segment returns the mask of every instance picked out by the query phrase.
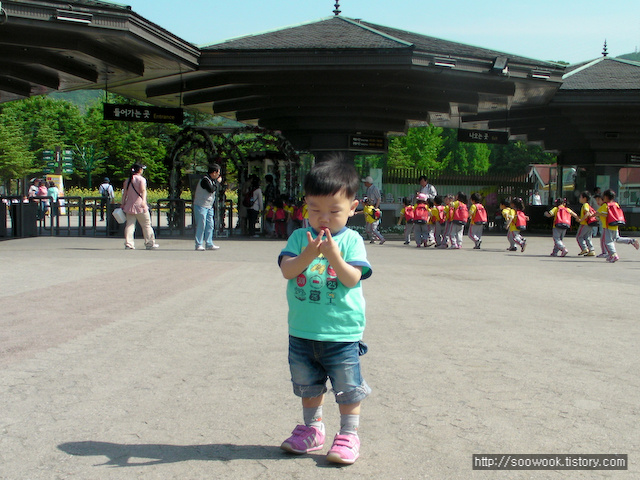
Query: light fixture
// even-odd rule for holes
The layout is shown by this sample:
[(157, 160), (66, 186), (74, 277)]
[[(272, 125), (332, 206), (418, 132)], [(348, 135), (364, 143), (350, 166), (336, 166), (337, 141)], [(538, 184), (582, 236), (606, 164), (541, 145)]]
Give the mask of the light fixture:
[(547, 80), (551, 77), (551, 73), (549, 71), (543, 70), (532, 70), (530, 74), (530, 77), (534, 79), (538, 79)]
[(509, 73), (508, 64), (508, 56), (497, 56), (494, 61), (491, 70), (492, 73), (497, 74), (501, 74), (505, 75)]
[(450, 58), (446, 58), (436, 57), (434, 60), (434, 65), (438, 67), (453, 68), (457, 67), (456, 66), (456, 62), (455, 60)]
[(67, 10), (63, 10), (57, 9), (56, 14), (56, 20), (70, 22), (74, 23), (89, 24), (92, 22), (93, 16), (92, 14), (85, 13)]

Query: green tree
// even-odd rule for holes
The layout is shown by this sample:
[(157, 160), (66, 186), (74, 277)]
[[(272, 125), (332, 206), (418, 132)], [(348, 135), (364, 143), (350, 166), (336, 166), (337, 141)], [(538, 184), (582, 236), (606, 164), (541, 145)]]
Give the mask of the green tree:
[(444, 129), (442, 135), (444, 143), (441, 152), (441, 164), (449, 171), (464, 175), (475, 174), (484, 174), (488, 172), (490, 164), (490, 149), (487, 144), (458, 142), (456, 129)]
[(2, 115), (10, 117), (20, 129), (31, 151), (39, 154), (43, 150), (51, 150), (58, 146), (70, 146), (82, 140), (85, 134), (83, 118), (78, 107), (68, 101), (56, 100), (42, 96), (36, 96), (26, 99), (9, 103), (2, 106)]
[(10, 190), (9, 185), (11, 180), (16, 179), (21, 179), (38, 170), (34, 166), (35, 156), (29, 149), (20, 127), (12, 118), (4, 116), (0, 116), (0, 178), (9, 192)]
[(390, 140), (388, 166), (394, 168), (411, 167), (415, 167), (419, 169), (441, 171), (444, 167), (441, 160), (441, 151), (444, 146), (444, 141), (441, 135), (444, 130), (440, 127), (430, 126), (410, 128), (405, 137), (395, 137)]
[[(162, 185), (166, 184), (168, 170), (165, 161), (168, 151), (179, 128), (173, 125), (103, 120), (102, 103), (97, 103), (88, 109), (85, 117), (86, 129), (87, 133), (86, 138), (87, 143), (93, 146), (97, 158), (107, 158), (94, 170), (94, 175), (106, 175), (118, 182), (128, 177), (130, 166), (134, 163), (139, 163), (147, 166), (146, 175), (151, 184)], [(126, 99), (119, 99), (124, 103), (136, 103)], [(80, 149), (85, 145), (79, 144)]]
[(540, 146), (536, 145), (529, 145), (523, 142), (518, 141), (516, 142), (510, 142), (506, 145), (492, 145), (490, 159), (490, 173), (497, 173), (518, 175), (526, 173), (529, 165), (534, 163), (545, 164), (555, 163), (557, 157), (550, 153), (544, 152)]

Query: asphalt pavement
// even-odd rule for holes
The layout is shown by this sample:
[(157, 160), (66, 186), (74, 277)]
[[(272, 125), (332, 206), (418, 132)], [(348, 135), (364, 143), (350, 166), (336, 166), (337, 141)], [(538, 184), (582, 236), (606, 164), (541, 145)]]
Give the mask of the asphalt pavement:
[[(219, 251), (194, 252), (193, 240), (159, 239), (159, 251), (124, 250), (123, 239), (40, 237), (0, 242), (0, 479), (72, 479), (437, 479), (640, 478), (640, 406), (640, 296), (640, 253), (631, 246), (617, 245), (622, 260), (610, 265), (602, 259), (578, 257), (574, 238), (567, 239), (570, 255), (551, 259), (552, 239), (532, 236), (525, 252), (506, 252), (506, 237), (490, 235), (476, 251), (468, 240), (460, 251), (419, 249), (396, 240), (366, 246), (374, 275), (364, 282), (368, 321), (364, 339), (370, 351), (362, 360), (365, 377), (374, 392), (363, 404), (360, 429), (361, 457), (353, 466), (338, 467), (325, 461), (325, 451), (294, 457), (278, 447), (302, 419), (299, 399), (292, 394), (288, 371), (285, 284), (275, 261), (285, 242), (222, 238)], [(628, 471), (473, 471), (472, 454), (628, 454)], [(338, 430), (339, 414), (332, 396), (323, 410), (329, 439)]]

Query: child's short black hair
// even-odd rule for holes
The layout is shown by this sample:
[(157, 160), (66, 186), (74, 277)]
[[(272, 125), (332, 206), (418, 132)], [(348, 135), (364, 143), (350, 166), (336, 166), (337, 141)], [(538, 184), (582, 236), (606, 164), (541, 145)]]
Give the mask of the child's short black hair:
[(609, 198), (611, 201), (615, 200), (616, 196), (616, 192), (615, 191), (611, 189), (606, 189), (602, 194), (603, 199), (605, 197)]
[(430, 207), (428, 208), (433, 208), (435, 204), (433, 199), (429, 197), (427, 200), (427, 205)]
[(515, 206), (516, 210), (524, 210), (524, 203), (522, 199), (514, 197), (512, 200), (513, 205)]
[(457, 195), (457, 199), (458, 201), (466, 204), (468, 200), (467, 201), (467, 196), (464, 192), (460, 191)]
[(586, 199), (588, 202), (591, 198), (591, 193), (585, 190), (586, 191), (582, 191), (580, 195)]
[(479, 203), (482, 201), (482, 196), (478, 193), (476, 192), (472, 194), (470, 198), (472, 202)]
[(335, 154), (330, 156), (325, 160), (315, 164), (305, 178), (304, 185), (305, 195), (310, 196), (325, 196), (334, 195), (343, 190), (348, 197), (355, 198), (360, 182), (359, 177), (354, 165), (345, 160), (341, 154)]
[(406, 207), (407, 206), (412, 204), (411, 199), (411, 197), (403, 197), (403, 203)]
[(434, 198), (434, 203), (439, 206), (442, 205), (443, 201), (443, 200), (442, 196), (438, 195), (437, 194)]
[(508, 197), (506, 197), (500, 200), (500, 205), (509, 206), (511, 202), (511, 199)]

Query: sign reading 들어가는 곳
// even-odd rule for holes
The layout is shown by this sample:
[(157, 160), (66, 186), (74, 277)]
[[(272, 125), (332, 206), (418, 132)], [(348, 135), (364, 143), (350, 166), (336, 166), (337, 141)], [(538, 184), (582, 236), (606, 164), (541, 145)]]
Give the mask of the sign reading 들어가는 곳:
[(136, 122), (165, 123), (170, 123), (179, 125), (183, 123), (184, 117), (184, 111), (180, 108), (171, 108), (147, 106), (120, 104), (112, 104), (104, 103), (103, 119), (108, 120), (112, 120)]

